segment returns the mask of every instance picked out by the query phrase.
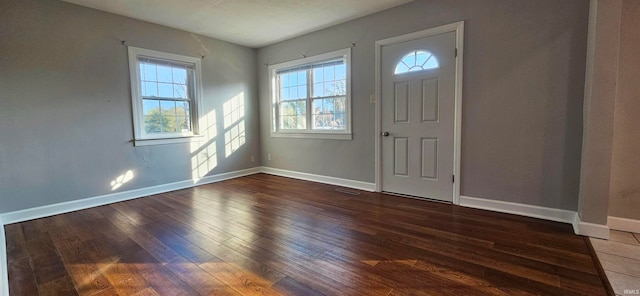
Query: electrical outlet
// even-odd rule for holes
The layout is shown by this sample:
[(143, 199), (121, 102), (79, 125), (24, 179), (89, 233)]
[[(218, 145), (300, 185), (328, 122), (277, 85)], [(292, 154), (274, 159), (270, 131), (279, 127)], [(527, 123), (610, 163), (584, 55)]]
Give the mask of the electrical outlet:
[(374, 104), (376, 103), (376, 99), (375, 94), (371, 94), (370, 97), (370, 104)]
[(267, 158), (269, 159), (267, 160), (272, 160), (272, 157), (270, 153), (269, 153)]
[(252, 155), (251, 154), (250, 160), (251, 162), (255, 162), (255, 157)]

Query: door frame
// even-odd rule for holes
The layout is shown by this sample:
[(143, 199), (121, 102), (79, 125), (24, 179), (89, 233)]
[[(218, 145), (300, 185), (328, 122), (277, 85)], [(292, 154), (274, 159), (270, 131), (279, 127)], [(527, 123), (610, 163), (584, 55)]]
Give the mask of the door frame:
[(454, 147), (453, 172), (455, 179), (452, 186), (453, 200), (453, 204), (459, 205), (460, 199), (460, 183), (461, 135), (462, 113), (462, 95), (464, 39), (464, 21), (460, 21), (454, 23), (381, 40), (375, 41), (375, 107), (376, 111), (375, 118), (376, 123), (375, 126), (375, 152), (376, 156), (375, 165), (375, 182), (376, 192), (382, 192), (382, 141), (381, 137), (382, 125), (382, 109), (381, 105), (382, 101), (381, 61), (382, 55), (382, 47), (450, 32), (456, 32), (456, 45), (457, 53), (455, 73), (455, 87), (454, 94), (455, 98), (454, 117)]

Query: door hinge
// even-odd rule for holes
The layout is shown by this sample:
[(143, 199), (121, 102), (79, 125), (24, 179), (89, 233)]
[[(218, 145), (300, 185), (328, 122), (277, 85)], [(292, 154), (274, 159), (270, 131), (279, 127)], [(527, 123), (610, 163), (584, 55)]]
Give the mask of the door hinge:
[(455, 183), (455, 175), (452, 175), (452, 182)]
[(458, 54), (458, 50), (456, 47), (454, 50), (454, 54), (457, 59)]

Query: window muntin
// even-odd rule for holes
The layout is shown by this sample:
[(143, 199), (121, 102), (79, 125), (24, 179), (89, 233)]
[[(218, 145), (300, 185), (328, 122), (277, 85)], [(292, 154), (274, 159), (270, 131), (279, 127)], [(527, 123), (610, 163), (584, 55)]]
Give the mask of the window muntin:
[(197, 128), (197, 109), (200, 99), (200, 59), (138, 48), (129, 47), (132, 93), (132, 101), (134, 109), (135, 140), (142, 140), (187, 138), (196, 134)]
[(306, 137), (304, 133), (311, 137), (320, 134), (350, 134), (349, 109), (349, 73), (348, 63), (350, 50), (346, 49), (327, 54), (276, 65), (270, 67), (273, 82), (274, 126), (272, 135), (282, 133), (288, 136)]
[(404, 56), (396, 65), (394, 73), (395, 75), (411, 72), (421, 71), (439, 68), (439, 63), (437, 59), (431, 52), (424, 50), (417, 50), (409, 53)]

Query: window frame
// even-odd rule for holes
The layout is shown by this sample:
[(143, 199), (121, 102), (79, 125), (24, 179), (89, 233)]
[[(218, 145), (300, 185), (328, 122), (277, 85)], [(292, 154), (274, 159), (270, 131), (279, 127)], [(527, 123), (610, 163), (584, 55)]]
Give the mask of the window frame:
[[(271, 137), (296, 138), (328, 139), (345, 140), (352, 140), (351, 94), (351, 48), (347, 48), (326, 53), (286, 62), (276, 64), (268, 66), (271, 103)], [(312, 129), (313, 112), (313, 95), (309, 88), (314, 84), (309, 82), (310, 77), (307, 77), (307, 89), (308, 97), (304, 99), (307, 105), (305, 117), (306, 123), (306, 129), (280, 129), (279, 124), (280, 120), (279, 107), (280, 102), (277, 72), (289, 69), (314, 65), (340, 59), (344, 61), (346, 71), (345, 82), (346, 93), (345, 96), (345, 130), (317, 129)]]
[[(201, 117), (202, 95), (203, 91), (202, 84), (202, 67), (200, 58), (129, 46), (128, 49), (131, 95), (133, 115), (134, 135), (134, 145), (139, 146), (169, 144), (190, 142), (200, 137), (199, 132), (199, 126), (198, 122)], [(193, 65), (193, 89), (189, 90), (194, 93), (193, 97), (189, 101), (191, 128), (190, 132), (183, 132), (154, 134), (146, 133), (144, 126), (143, 102), (144, 98), (141, 91), (141, 77), (139, 56), (153, 60), (162, 60), (170, 62)]]

